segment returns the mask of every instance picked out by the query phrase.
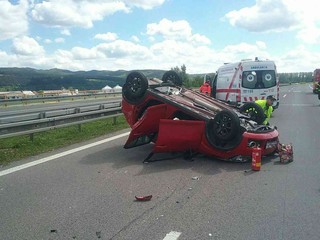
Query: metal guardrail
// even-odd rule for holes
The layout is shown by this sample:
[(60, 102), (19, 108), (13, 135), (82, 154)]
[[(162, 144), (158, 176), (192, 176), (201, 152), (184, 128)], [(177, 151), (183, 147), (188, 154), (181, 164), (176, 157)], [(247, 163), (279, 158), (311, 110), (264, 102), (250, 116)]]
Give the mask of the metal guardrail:
[(44, 96), (40, 95), (24, 97), (23, 98), (5, 99), (0, 99), (0, 105), (5, 105), (10, 103), (19, 102), (27, 103), (35, 101), (47, 101), (58, 100), (56, 101), (63, 100), (73, 100), (91, 98), (103, 97), (107, 98), (108, 97), (112, 97), (121, 96), (121, 92), (112, 92), (108, 93), (95, 93), (72, 95), (58, 96), (60, 95), (52, 96)]
[(41, 111), (35, 112), (33, 109), (30, 113), (22, 111), (19, 113), (16, 112), (13, 114), (5, 116), (0, 116), (0, 138), (4, 138), (35, 133), (68, 126), (77, 124), (81, 124), (87, 122), (105, 118), (115, 117), (122, 115), (121, 108), (121, 101), (115, 101), (106, 103), (81, 106), (77, 107), (64, 108), (52, 110)]

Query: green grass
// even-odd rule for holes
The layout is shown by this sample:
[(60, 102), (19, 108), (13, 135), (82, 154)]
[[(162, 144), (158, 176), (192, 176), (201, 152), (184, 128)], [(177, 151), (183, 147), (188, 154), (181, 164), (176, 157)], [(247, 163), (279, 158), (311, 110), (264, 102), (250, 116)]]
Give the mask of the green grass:
[(113, 118), (109, 118), (87, 123), (81, 125), (81, 131), (79, 131), (78, 125), (62, 128), (34, 134), (34, 141), (32, 142), (29, 136), (20, 136), (2, 139), (0, 139), (0, 166), (8, 164), (10, 162), (42, 153), (54, 150), (55, 149), (97, 137), (109, 133), (129, 127), (123, 115), (119, 117), (117, 117), (117, 121), (115, 125), (113, 125)]

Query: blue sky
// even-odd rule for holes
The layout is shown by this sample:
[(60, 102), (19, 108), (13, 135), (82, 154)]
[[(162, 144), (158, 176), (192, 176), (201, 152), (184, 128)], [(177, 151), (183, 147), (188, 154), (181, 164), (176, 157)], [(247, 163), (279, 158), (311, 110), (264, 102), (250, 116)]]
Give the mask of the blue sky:
[(319, 67), (320, 49), (320, 16), (312, 0), (299, 1), (289, 0), (249, 0), (237, 1), (205, 0), (198, 1), (184, 0), (65, 0), (24, 0), (16, 1), (0, 0), (0, 67), (31, 67), (41, 69), (59, 68), (73, 70), (88, 70), (97, 69), (101, 70), (136, 69), (167, 69), (185, 64), (189, 73), (213, 72), (225, 62), (232, 62), (255, 57), (272, 59), (276, 62), (279, 72), (311, 71)]

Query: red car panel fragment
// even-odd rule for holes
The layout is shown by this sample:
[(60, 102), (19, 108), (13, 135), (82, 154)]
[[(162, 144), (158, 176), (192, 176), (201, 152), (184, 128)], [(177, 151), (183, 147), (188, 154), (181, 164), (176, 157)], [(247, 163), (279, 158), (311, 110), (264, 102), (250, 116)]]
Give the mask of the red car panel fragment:
[(177, 120), (161, 119), (159, 127), (158, 137), (155, 143), (154, 152), (183, 152), (189, 150), (198, 151), (203, 135), (205, 127), (205, 121)]

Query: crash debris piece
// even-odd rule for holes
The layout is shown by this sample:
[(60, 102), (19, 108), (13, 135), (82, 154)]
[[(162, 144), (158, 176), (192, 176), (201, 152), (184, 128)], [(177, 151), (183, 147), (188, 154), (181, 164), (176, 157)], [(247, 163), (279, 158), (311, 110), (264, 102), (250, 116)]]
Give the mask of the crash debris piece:
[(278, 146), (278, 151), (281, 164), (282, 163), (288, 163), (293, 161), (293, 148), (292, 144), (283, 144), (279, 143)]
[(135, 196), (136, 201), (150, 201), (152, 199), (152, 195), (149, 195), (145, 196)]

